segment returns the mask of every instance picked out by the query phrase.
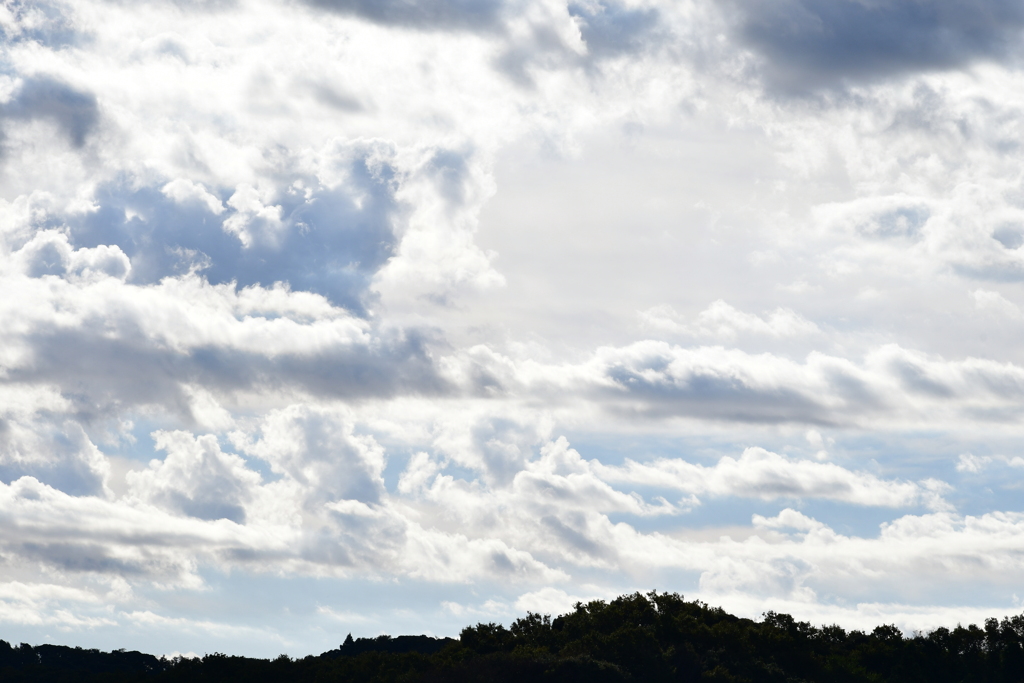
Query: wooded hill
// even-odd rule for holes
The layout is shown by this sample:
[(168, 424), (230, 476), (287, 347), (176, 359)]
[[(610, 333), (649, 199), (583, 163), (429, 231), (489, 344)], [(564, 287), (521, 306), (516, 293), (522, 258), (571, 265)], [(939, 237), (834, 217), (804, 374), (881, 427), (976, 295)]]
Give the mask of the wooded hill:
[(141, 681), (156, 683), (183, 681), (257, 683), (264, 681), (382, 683), (497, 683), (529, 681), (604, 682), (717, 681), (845, 683), (849, 682), (1024, 683), (1024, 616), (987, 620), (983, 626), (959, 626), (906, 637), (894, 626), (879, 626), (869, 633), (832, 626), (817, 627), (771, 611), (760, 621), (739, 618), (698, 601), (688, 602), (677, 594), (648, 593), (580, 604), (572, 612), (553, 618), (531, 613), (507, 627), (491, 623), (464, 628), (458, 640), (411, 636), (347, 639), (338, 649), (300, 659), (283, 656), (270, 660), (211, 654), (199, 659), (163, 659), (135, 652), (104, 652), (50, 645), (13, 647), (0, 640), (0, 681), (120, 682)]

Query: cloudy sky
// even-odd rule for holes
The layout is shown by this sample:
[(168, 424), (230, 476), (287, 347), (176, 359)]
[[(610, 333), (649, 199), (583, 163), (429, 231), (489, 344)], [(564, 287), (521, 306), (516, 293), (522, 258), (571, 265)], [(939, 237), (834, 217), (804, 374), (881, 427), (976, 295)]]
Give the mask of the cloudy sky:
[(1024, 183), (1024, 8), (1013, 0), (3, 0), (0, 24), (0, 639), (156, 652), (320, 653), (352, 634), (457, 634), (461, 627), (639, 590), (675, 591), (753, 618), (770, 609), (856, 629), (889, 622), (912, 631), (1024, 610)]

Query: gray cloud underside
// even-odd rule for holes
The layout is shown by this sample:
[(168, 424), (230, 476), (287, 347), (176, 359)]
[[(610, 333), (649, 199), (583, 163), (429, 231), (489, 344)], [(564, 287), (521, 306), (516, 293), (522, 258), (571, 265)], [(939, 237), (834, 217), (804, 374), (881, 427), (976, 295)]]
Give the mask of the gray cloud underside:
[(582, 37), (591, 55), (600, 56), (608, 56), (629, 52), (642, 52), (647, 48), (668, 37), (661, 32), (659, 12), (653, 8), (629, 8), (613, 2), (599, 2), (595, 3), (569, 2), (567, 6), (569, 13), (577, 20)]
[(682, 347), (652, 340), (621, 347), (599, 349), (587, 363), (520, 370), (508, 359), (478, 353), (465, 367), (460, 384), (476, 395), (518, 397), (552, 406), (568, 405), (582, 397), (615, 415), (658, 419), (681, 417), (744, 423), (789, 423), (840, 426), (924, 422), (949, 426), (957, 421), (1014, 422), (1024, 411), (1024, 369), (1016, 365), (979, 359), (947, 360), (892, 345), (876, 348), (860, 362), (814, 352), (800, 363), (773, 354), (752, 354), (716, 347)]
[(382, 24), (405, 26), (420, 28), (449, 30), (464, 29), (493, 29), (498, 26), (504, 7), (504, 0), (313, 0), (307, 0), (310, 4), (341, 13), (355, 15)]
[[(626, 53), (641, 53), (666, 41), (668, 33), (660, 25), (660, 14), (655, 8), (633, 8), (614, 1), (600, 0), (596, 2), (569, 2), (565, 8), (575, 21), (588, 51), (584, 59), (569, 50), (553, 27), (542, 23), (534, 24), (527, 36), (508, 40), (506, 48), (494, 64), (498, 70), (521, 85), (533, 86), (529, 68), (535, 65), (554, 65), (579, 64), (589, 68), (602, 59)], [(307, 0), (309, 4), (336, 12), (358, 16), (380, 24), (427, 30), (457, 31), (464, 30), (502, 35), (508, 33), (506, 22), (514, 15), (517, 8), (506, 0)]]
[[(549, 572), (533, 558), (582, 566), (623, 566), (632, 562), (622, 543), (670, 553), (661, 562), (680, 563), (679, 547), (670, 540), (642, 535), (627, 525), (610, 523), (608, 512), (644, 516), (680, 513), (662, 498), (656, 507), (607, 483), (651, 485), (701, 495), (773, 499), (795, 495), (887, 507), (946, 506), (936, 494), (949, 487), (883, 479), (830, 464), (794, 460), (758, 449), (748, 449), (738, 460), (726, 457), (710, 468), (673, 459), (611, 467), (582, 459), (563, 438), (542, 447), (540, 454), (521, 464), (515, 478), (492, 487), (446, 477), (419, 478), (419, 484), (400, 484), (402, 499), (383, 492), (383, 454), (370, 438), (356, 436), (328, 412), (292, 406), (264, 422), (261, 439), (242, 444), (248, 453), (267, 459), (284, 478), (266, 485), (235, 455), (222, 453), (214, 436), (193, 437), (186, 432), (157, 433), (157, 441), (168, 456), (129, 476), (133, 494), (121, 500), (70, 496), (26, 478), (0, 486), (0, 540), (11, 556), (72, 572), (191, 581), (195, 560), (262, 569), (285, 566), (300, 573), (352, 569), (371, 573), (429, 575), (448, 582), (464, 571), (515, 578)], [(269, 499), (279, 515), (267, 517)]]
[(24, 366), (8, 369), (7, 381), (56, 385), (74, 408), (74, 418), (89, 422), (146, 406), (163, 406), (191, 422), (197, 418), (187, 387), (201, 387), (223, 398), (238, 392), (264, 394), (291, 390), (322, 399), (356, 401), (405, 396), (476, 397), (500, 403), (506, 400), (546, 401), (555, 406), (584, 397), (612, 413), (657, 419), (680, 417), (748, 423), (793, 423), (847, 426), (878, 420), (944, 420), (951, 416), (997, 422), (1013, 421), (1021, 415), (1022, 370), (1014, 366), (969, 360), (956, 362), (928, 360), (902, 349), (889, 348), (860, 366), (836, 358), (816, 357), (801, 365), (780, 358), (739, 355), (724, 360), (715, 358), (715, 350), (664, 347), (658, 357), (632, 357), (637, 348), (616, 349), (619, 358), (602, 357), (599, 365), (550, 367), (552, 378), (494, 377), (482, 388), (479, 377), (459, 378), (442, 371), (434, 360), (440, 340), (411, 331), (366, 343), (341, 344), (319, 352), (268, 354), (206, 344), (181, 352), (155, 347), (144, 336), (110, 339), (100, 334), (60, 330), (32, 336), (33, 359)]
[[(775, 387), (758, 387), (739, 378), (724, 376), (714, 371), (704, 372), (697, 370), (683, 378), (660, 378), (652, 381), (635, 370), (618, 367), (609, 369), (606, 377), (615, 384), (615, 391), (600, 393), (614, 411), (627, 415), (640, 414), (653, 419), (680, 416), (753, 423), (804, 422), (814, 424), (831, 424), (835, 418), (828, 409), (819, 402), (796, 389), (783, 386)], [(855, 380), (849, 383), (860, 397), (868, 398), (868, 389)], [(870, 400), (862, 402), (857, 412), (878, 407), (878, 401)], [(622, 391), (628, 392), (628, 401), (622, 401), (616, 394)], [(844, 382), (835, 387), (842, 390)]]
[(30, 366), (9, 370), (7, 380), (17, 382), (50, 382), (62, 388), (62, 394), (76, 405), (78, 419), (93, 420), (133, 406), (164, 406), (191, 421), (194, 417), (181, 384), (191, 383), (216, 392), (298, 390), (325, 398), (357, 400), (413, 394), (443, 394), (451, 388), (437, 373), (428, 355), (424, 339), (413, 332), (371, 347), (355, 344), (318, 353), (283, 354), (272, 358), (258, 353), (209, 346), (192, 349), (186, 354), (156, 348), (143, 337), (112, 340), (75, 331), (56, 331), (37, 335), (32, 340), (34, 358)]
[(1024, 411), (1021, 404), (1020, 368), (1013, 368), (1004, 374), (995, 368), (968, 371), (951, 383), (930, 375), (930, 370), (911, 359), (895, 358), (879, 373), (848, 372), (838, 368), (805, 368), (814, 379), (804, 385), (806, 378), (764, 383), (759, 378), (736, 376), (729, 367), (695, 367), (677, 375), (643, 376), (638, 369), (611, 368), (603, 378), (613, 383), (612, 390), (595, 387), (594, 395), (613, 412), (656, 419), (682, 417), (749, 423), (792, 423), (828, 426), (852, 426), (889, 418), (935, 420), (927, 415), (922, 406), (930, 405), (966, 420), (980, 420), (997, 423), (1017, 420)]
[[(766, 58), (768, 84), (781, 91), (800, 92), (911, 72), (958, 68), (979, 59), (1001, 59), (1011, 55), (1024, 23), (1024, 8), (1009, 0), (974, 0), (966, 3), (953, 0), (884, 0), (868, 3), (851, 0), (790, 0), (775, 3), (735, 0), (738, 39)], [(509, 6), (500, 0), (388, 0), (380, 3), (363, 0), (308, 0), (312, 5), (386, 24), (433, 30), (469, 30), (501, 33)], [(606, 2), (568, 2), (567, 9), (577, 22), (591, 59), (629, 52), (638, 53), (663, 43), (668, 35), (656, 8), (633, 8)], [(539, 30), (528, 44), (511, 45), (497, 66), (516, 80), (527, 80), (526, 64), (548, 60), (560, 50), (557, 39)]]
[(45, 76), (40, 76), (25, 79), (10, 101), (0, 106), (0, 120), (11, 120), (20, 121), (40, 119), (48, 120), (57, 125), (75, 148), (81, 148), (85, 144), (87, 136), (97, 127), (100, 118), (97, 100), (93, 94), (78, 90), (58, 80)]
[(1024, 24), (1024, 6), (1011, 0), (882, 0), (878, 2), (862, 2), (854, 0), (787, 0), (783, 2), (760, 2), (756, 0), (734, 0), (741, 17), (739, 29), (742, 40), (766, 58), (768, 77), (775, 87), (790, 91), (800, 91), (913, 72), (958, 68), (979, 59), (1006, 57), (1013, 50)]

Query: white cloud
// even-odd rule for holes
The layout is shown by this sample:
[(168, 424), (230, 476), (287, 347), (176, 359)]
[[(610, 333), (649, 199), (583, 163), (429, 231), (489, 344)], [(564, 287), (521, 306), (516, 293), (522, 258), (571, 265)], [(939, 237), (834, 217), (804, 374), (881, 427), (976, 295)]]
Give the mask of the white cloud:
[(236, 189), (226, 203), (236, 211), (222, 224), (225, 230), (236, 235), (244, 247), (251, 247), (258, 242), (264, 242), (275, 246), (279, 241), (285, 226), (282, 220), (282, 207), (278, 205), (265, 205), (266, 197), (251, 185), (243, 184)]
[(195, 557), (235, 543), (266, 548), (268, 539), (257, 541), (252, 532), (225, 520), (209, 523), (188, 520), (160, 512), (153, 508), (131, 506), (91, 497), (74, 497), (42, 484), (30, 477), (23, 477), (7, 485), (0, 485), (0, 512), (6, 520), (1, 539), (8, 551), (29, 560), (64, 571), (148, 577), (159, 583), (196, 587), (202, 583), (196, 572)]
[(369, 619), (365, 615), (350, 611), (339, 611), (326, 606), (317, 606), (317, 613), (325, 615), (334, 620), (347, 624), (364, 622)]
[(787, 508), (774, 517), (768, 518), (755, 514), (752, 519), (754, 526), (772, 529), (779, 529), (790, 528), (807, 533), (826, 529), (825, 525), (818, 521), (808, 517), (797, 511)]
[(789, 309), (778, 308), (762, 317), (741, 311), (720, 299), (698, 314), (690, 325), (678, 322), (679, 315), (669, 306), (655, 307), (639, 313), (645, 324), (657, 331), (725, 341), (731, 341), (744, 334), (762, 335), (775, 338), (798, 337), (820, 333), (818, 326)]
[(497, 387), (515, 395), (544, 397), (556, 404), (567, 395), (583, 395), (613, 416), (641, 416), (654, 420), (675, 417), (750, 422), (888, 426), (922, 424), (949, 426), (951, 421), (968, 425), (979, 419), (997, 423), (1013, 423), (1020, 410), (1024, 373), (1021, 365), (978, 358), (947, 360), (890, 344), (874, 348), (860, 362), (812, 351), (802, 363), (771, 353), (754, 354), (721, 346), (688, 348), (651, 340), (623, 346), (599, 348), (583, 363), (555, 365), (532, 362), (510, 363), (509, 359), (475, 352), (467, 360), (472, 369), (444, 367), (455, 382), (468, 383), (475, 372), (492, 378)]
[(441, 604), (444, 609), (457, 617), (461, 619), (476, 618), (483, 618), (492, 619), (496, 617), (504, 617), (510, 615), (510, 606), (505, 603), (493, 600), (489, 600), (478, 606), (467, 605), (451, 601), (443, 601)]
[(956, 470), (959, 472), (977, 473), (983, 470), (986, 465), (992, 462), (992, 458), (987, 456), (978, 456), (968, 453), (959, 455)]
[(167, 183), (161, 188), (161, 192), (179, 203), (194, 201), (204, 205), (211, 214), (219, 215), (225, 211), (223, 203), (206, 189), (201, 183), (197, 183), (185, 178), (179, 178)]
[(1011, 320), (1020, 319), (1022, 316), (1022, 312), (1018, 306), (1005, 298), (998, 292), (981, 289), (976, 289), (972, 294), (976, 306), (979, 310), (990, 311), (1007, 319)]
[(274, 640), (284, 640), (277, 635), (262, 629), (206, 620), (194, 620), (177, 617), (170, 617), (147, 610), (139, 610), (120, 614), (120, 616), (135, 627), (149, 628), (170, 627), (187, 633), (192, 632), (214, 637), (229, 634), (236, 634), (242, 637), (265, 637), (269, 636)]
[(118, 246), (100, 245), (94, 248), (73, 249), (68, 242), (67, 235), (54, 230), (38, 232), (31, 240), (17, 251), (15, 258), (27, 274), (34, 277), (49, 275), (63, 276), (75, 283), (89, 282), (109, 277), (124, 280), (130, 273), (131, 263)]
[(208, 435), (195, 439), (190, 433), (178, 432), (154, 432), (155, 447), (168, 453), (163, 461), (152, 460), (146, 470), (127, 473), (126, 478), (131, 495), (146, 503), (202, 519), (228, 519), (241, 523), (245, 521), (245, 505), (252, 499), (252, 489), (260, 484), (260, 475), (246, 468), (244, 460), (238, 456), (221, 452), (215, 437)]
[(546, 587), (539, 590), (520, 595), (515, 602), (515, 608), (520, 614), (529, 611), (542, 614), (557, 615), (572, 612), (576, 603), (587, 603), (594, 600), (605, 600), (614, 599), (615, 595), (608, 595), (606, 591), (601, 591), (586, 597), (568, 594), (563, 590), (551, 587)]
[(811, 446), (818, 449), (815, 456), (818, 460), (826, 460), (828, 457), (828, 451), (823, 448), (826, 444), (830, 447), (835, 445), (835, 440), (831, 438), (823, 438), (821, 434), (816, 430), (812, 429), (805, 432), (805, 438)]
[(948, 485), (884, 480), (868, 473), (851, 471), (832, 463), (821, 463), (808, 460), (792, 460), (760, 448), (747, 448), (738, 459), (726, 456), (711, 468), (678, 459), (663, 459), (648, 463), (627, 462), (621, 467), (597, 466), (602, 476), (611, 481), (674, 489), (695, 495), (758, 497), (764, 500), (821, 498), (861, 505), (896, 507), (923, 505), (943, 509), (949, 505), (939, 497)]
[(429, 454), (422, 452), (417, 452), (411, 457), (408, 465), (401, 475), (398, 485), (398, 492), (408, 494), (427, 485), (440, 470), (440, 465), (432, 460)]
[(473, 240), (480, 209), (494, 191), (493, 183), (479, 163), (453, 151), (436, 149), (420, 151), (421, 159), (416, 159), (395, 199), (407, 208), (397, 228), (401, 238), (394, 257), (377, 273), (375, 285), (392, 307), (417, 306), (425, 296), (443, 302), (461, 289), (489, 288), (505, 284), (505, 278), (490, 264), (495, 255), (481, 250)]
[(261, 428), (261, 437), (253, 442), (240, 432), (231, 433), (233, 442), (242, 452), (268, 462), (274, 471), (286, 475), (310, 494), (310, 503), (341, 499), (369, 503), (377, 503), (383, 492), (382, 472), (385, 465), (385, 451), (370, 437), (356, 435), (345, 411), (333, 411), (300, 406), (294, 406), (269, 414)]
[[(986, 50), (914, 63), (954, 66), (919, 71), (888, 44), (875, 56), (890, 70), (794, 58), (818, 44), (751, 34), (752, 3), (726, 11), (710, 2), (491, 3), (467, 14), (410, 3), (362, 4), (349, 11), (254, 0), (184, 11), (176, 4), (70, 0), (47, 9), (0, 6), (5, 75), (0, 76), (0, 544), (0, 622), (82, 629), (135, 626), (239, 643), (270, 632), (211, 619), (205, 601), (179, 600), (173, 617), (165, 590), (210, 590), (205, 577), (276, 576), (465, 587), (465, 597), (439, 600), (457, 617), (563, 610), (570, 602), (654, 581), (699, 581), (700, 590), (750, 609), (781, 604), (858, 623), (892, 614), (913, 624), (948, 616), (948, 596), (981, 582), (990, 605), (1019, 575), (1020, 518), (1008, 511), (1020, 456), (974, 456), (1015, 448), (1024, 404), (1024, 357), (1018, 339), (1024, 234), (1018, 191), (1024, 71)], [(743, 510), (719, 534), (716, 500)], [(861, 523), (866, 506), (886, 522), (876, 536)], [(792, 96), (793, 74), (807, 75), (804, 96)], [(956, 497), (943, 479), (951, 462), (958, 472)], [(1001, 40), (1005, 29), (985, 23), (985, 35)]]
[(173, 660), (177, 658), (186, 659), (197, 659), (201, 657), (200, 655), (192, 651), (182, 652), (175, 650), (175, 651), (161, 655), (169, 660)]

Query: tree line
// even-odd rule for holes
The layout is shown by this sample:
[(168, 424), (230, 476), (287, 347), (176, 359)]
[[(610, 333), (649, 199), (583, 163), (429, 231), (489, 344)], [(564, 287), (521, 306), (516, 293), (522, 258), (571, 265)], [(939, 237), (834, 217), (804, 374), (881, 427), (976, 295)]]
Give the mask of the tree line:
[(0, 682), (165, 683), (255, 683), (285, 681), (299, 683), (496, 683), (534, 681), (603, 683), (608, 682), (839, 683), (1024, 683), (1024, 616), (985, 620), (984, 626), (959, 626), (905, 636), (893, 625), (880, 625), (870, 632), (847, 630), (835, 625), (816, 627), (787, 615), (768, 611), (760, 622), (738, 617), (699, 601), (687, 601), (676, 593), (629, 594), (607, 602), (578, 603), (572, 611), (557, 617), (530, 613), (510, 624), (481, 623), (463, 629), (458, 639), (412, 636), (347, 639), (336, 650), (302, 658), (259, 659), (214, 653), (197, 659), (161, 658), (136, 652), (104, 652), (51, 645), (14, 647), (0, 640)]

